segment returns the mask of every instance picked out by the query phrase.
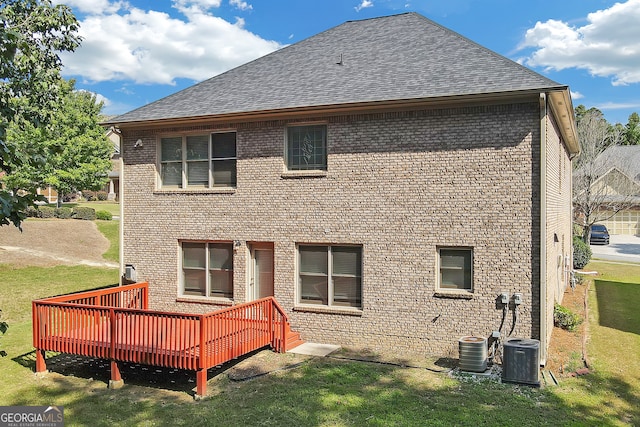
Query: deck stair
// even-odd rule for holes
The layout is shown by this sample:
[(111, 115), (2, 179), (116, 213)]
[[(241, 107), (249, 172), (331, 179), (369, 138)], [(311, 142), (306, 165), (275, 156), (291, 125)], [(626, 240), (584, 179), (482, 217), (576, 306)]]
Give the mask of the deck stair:
[(287, 323), (286, 334), (286, 350), (288, 351), (304, 343), (299, 332), (292, 331), (290, 324)]

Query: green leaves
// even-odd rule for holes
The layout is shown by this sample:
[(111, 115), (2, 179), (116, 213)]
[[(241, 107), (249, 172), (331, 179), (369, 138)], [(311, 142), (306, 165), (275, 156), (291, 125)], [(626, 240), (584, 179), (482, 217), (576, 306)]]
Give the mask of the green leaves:
[(52, 111), (47, 126), (36, 127), (27, 120), (15, 121), (9, 128), (7, 136), (16, 153), (16, 159), (29, 159), (18, 167), (13, 167), (13, 172), (3, 179), (11, 188), (40, 187), (51, 185), (61, 194), (68, 194), (77, 190), (98, 190), (106, 184), (108, 173), (111, 168), (110, 158), (113, 150), (112, 144), (105, 135), (105, 130), (99, 123), (102, 104), (97, 102), (95, 96), (87, 92), (74, 90), (74, 81), (62, 81), (61, 86), (63, 95), (59, 101), (59, 107)]
[[(52, 5), (51, 0), (3, 0), (0, 6), (0, 171), (7, 173), (35, 170), (44, 163), (44, 156), (36, 149), (21, 149), (7, 141), (9, 123), (27, 124), (36, 129), (49, 122), (55, 110), (64, 87), (60, 74), (61, 62), (58, 53), (64, 51), (73, 51), (79, 46), (81, 39), (77, 34), (79, 24), (69, 8), (64, 5)], [(24, 217), (23, 211), (36, 197), (18, 193), (17, 188), (27, 192), (31, 189), (21, 186), (10, 186), (14, 192), (4, 191), (0, 194), (0, 225), (12, 224), (19, 226)]]

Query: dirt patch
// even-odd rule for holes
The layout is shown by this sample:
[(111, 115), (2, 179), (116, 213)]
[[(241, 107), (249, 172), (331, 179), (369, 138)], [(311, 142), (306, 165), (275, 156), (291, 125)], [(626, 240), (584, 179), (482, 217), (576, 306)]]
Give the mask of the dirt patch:
[(110, 243), (98, 230), (95, 222), (70, 219), (30, 219), (22, 223), (22, 232), (14, 226), (0, 226), (0, 263), (12, 264), (17, 267), (34, 266), (76, 265), (80, 264), (109, 267), (117, 267), (117, 263), (105, 261), (101, 255), (108, 250)]
[(558, 327), (554, 327), (548, 353), (547, 362), (544, 370), (550, 370), (553, 374), (561, 377), (575, 375), (576, 371), (585, 368), (586, 349), (584, 347), (585, 342), (584, 340), (587, 335), (587, 317), (585, 301), (587, 297), (588, 283), (586, 280), (583, 284), (578, 284), (575, 289), (569, 288), (565, 293), (561, 304), (575, 313), (579, 315), (583, 322), (572, 332), (562, 329)]

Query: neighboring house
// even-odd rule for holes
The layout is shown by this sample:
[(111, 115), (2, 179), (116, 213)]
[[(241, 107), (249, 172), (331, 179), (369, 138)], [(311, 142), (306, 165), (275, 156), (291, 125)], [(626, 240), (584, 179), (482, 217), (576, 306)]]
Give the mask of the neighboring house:
[[(488, 336), (495, 330), (506, 336), (540, 338), (543, 362), (553, 324), (553, 304), (562, 299), (571, 263), (571, 158), (579, 151), (569, 87), (550, 80), (415, 13), (345, 23), (111, 120), (122, 134), (123, 268), (150, 284), (151, 308), (174, 311), (208, 311), (273, 294), (288, 314), (293, 327), (308, 341), (458, 357), (458, 339), (465, 335)], [(504, 311), (499, 294), (508, 293), (508, 311)], [(518, 293), (522, 303), (514, 304)]]
[(111, 157), (112, 168), (108, 175), (109, 181), (105, 189), (107, 193), (108, 200), (119, 201), (119, 191), (120, 163), (120, 143), (121, 136), (118, 130), (113, 127), (110, 127), (106, 134), (113, 145), (113, 153)]
[[(597, 222), (606, 226), (610, 234), (640, 235), (640, 146), (635, 145), (625, 146), (614, 145), (608, 148), (599, 155), (594, 162), (593, 167), (594, 174), (600, 177), (591, 186), (591, 193), (594, 200), (602, 201), (600, 217), (609, 218)], [(616, 212), (620, 207), (625, 207), (621, 210)]]
[[(57, 204), (58, 200), (58, 193), (56, 189), (51, 186), (48, 186), (44, 188), (37, 188), (36, 191), (37, 194), (42, 196), (46, 199), (46, 203), (51, 204)], [(43, 202), (37, 202), (40, 203), (45, 203)]]

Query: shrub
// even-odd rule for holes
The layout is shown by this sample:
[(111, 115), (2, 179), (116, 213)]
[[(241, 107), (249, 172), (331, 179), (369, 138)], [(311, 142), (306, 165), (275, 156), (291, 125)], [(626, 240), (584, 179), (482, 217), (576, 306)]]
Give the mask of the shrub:
[(56, 209), (52, 207), (48, 206), (42, 206), (38, 208), (39, 212), (39, 213), (38, 217), (43, 218), (55, 218), (56, 216)]
[(570, 331), (574, 331), (581, 322), (582, 324), (582, 320), (579, 315), (573, 312), (569, 309), (565, 307), (555, 303), (554, 310), (554, 325), (563, 329)]
[(588, 264), (591, 258), (592, 253), (591, 249), (588, 244), (583, 241), (581, 237), (574, 236), (573, 241), (573, 265), (574, 269), (581, 269)]
[(34, 206), (29, 206), (25, 209), (25, 213), (27, 217), (38, 217), (39, 215), (39, 210)]
[(103, 191), (98, 191), (96, 194), (97, 200), (102, 201), (106, 201), (108, 197), (108, 196), (107, 192)]
[(100, 210), (96, 212), (96, 218), (99, 220), (112, 220), (112, 214), (108, 211), (104, 210)]
[(97, 199), (96, 194), (95, 192), (88, 190), (86, 190), (81, 193), (86, 201), (94, 201)]
[(88, 207), (77, 207), (73, 209), (73, 212), (72, 217), (76, 219), (85, 220), (91, 220), (91, 221), (96, 219), (96, 214), (95, 209)]
[(573, 236), (577, 236), (582, 237), (583, 235), (584, 229), (581, 225), (574, 223), (573, 224)]
[(62, 219), (68, 219), (72, 217), (73, 209), (69, 207), (63, 207), (56, 209), (56, 217)]

